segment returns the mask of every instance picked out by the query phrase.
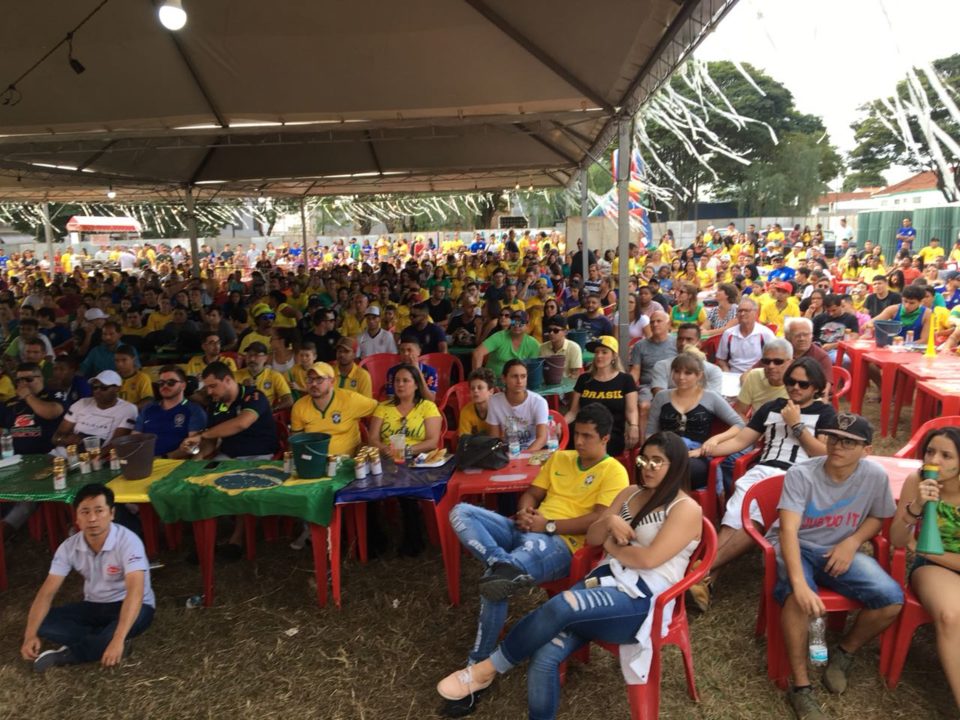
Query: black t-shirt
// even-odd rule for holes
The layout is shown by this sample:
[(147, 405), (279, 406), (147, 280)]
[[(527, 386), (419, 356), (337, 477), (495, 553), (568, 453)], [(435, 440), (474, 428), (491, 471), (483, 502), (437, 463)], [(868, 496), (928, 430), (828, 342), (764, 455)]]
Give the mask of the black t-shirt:
[(626, 407), (627, 395), (632, 392), (637, 392), (637, 387), (630, 373), (619, 372), (611, 381), (598, 381), (588, 373), (580, 375), (573, 390), (580, 394), (580, 407), (593, 403), (599, 403), (605, 406), (613, 415), (614, 421), (610, 439), (607, 446), (607, 453), (612, 456), (619, 455), (624, 451), (625, 443)]
[(62, 404), (58, 397), (45, 390), (36, 395), (40, 400), (57, 402), (61, 407), (60, 415), (53, 419), (46, 420), (35, 414), (26, 401), (16, 398), (9, 400), (3, 405), (2, 422), (3, 427), (10, 430), (14, 444), (14, 449), (17, 454), (46, 454), (53, 448), (52, 437), (58, 428), (64, 412)]
[(453, 310), (453, 306), (450, 300), (445, 298), (435, 305), (429, 300), (422, 303), (416, 307), (425, 309), (434, 323), (443, 322), (449, 318)]
[(874, 293), (869, 294), (865, 300), (864, 305), (865, 309), (872, 318), (877, 316), (886, 308), (901, 303), (901, 296), (898, 292), (889, 291), (886, 297), (881, 299)]
[(840, 342), (844, 339), (845, 330), (849, 329), (855, 333), (859, 333), (859, 323), (855, 315), (849, 313), (845, 313), (837, 317), (832, 317), (826, 311), (814, 317), (813, 322), (814, 341), (821, 345)]
[(278, 450), (278, 443), (275, 424), (269, 400), (255, 387), (240, 386), (240, 393), (235, 401), (229, 405), (222, 403), (215, 405), (210, 420), (210, 426), (212, 427), (238, 416), (243, 411), (254, 411), (257, 415), (257, 419), (251, 426), (239, 433), (222, 439), (220, 449), (223, 453), (231, 457), (242, 457), (260, 455), (272, 455)]
[(446, 335), (443, 329), (439, 326), (433, 323), (427, 323), (427, 325), (421, 330), (412, 325), (406, 328), (401, 334), (401, 343), (406, 338), (416, 338), (420, 345), (422, 354), (436, 353), (440, 351), (440, 343), (446, 342)]
[(316, 345), (317, 360), (329, 363), (336, 361), (336, 345), (341, 336), (338, 331), (333, 330), (323, 335), (318, 335), (312, 332), (305, 335), (302, 340), (312, 342)]

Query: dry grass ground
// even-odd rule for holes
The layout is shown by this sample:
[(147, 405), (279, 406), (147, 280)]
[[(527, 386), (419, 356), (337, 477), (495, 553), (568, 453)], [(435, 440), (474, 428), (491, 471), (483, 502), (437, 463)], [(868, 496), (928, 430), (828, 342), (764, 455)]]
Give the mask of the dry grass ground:
[[(441, 704), (433, 688), (439, 678), (461, 665), (475, 629), (477, 565), (464, 561), (464, 605), (454, 609), (447, 604), (440, 553), (432, 548), (418, 559), (386, 558), (362, 566), (346, 561), (343, 610), (316, 608), (310, 552), (296, 553), (283, 543), (259, 545), (258, 560), (217, 566), (217, 605), (210, 609), (185, 609), (184, 600), (199, 590), (199, 571), (183, 561), (182, 553), (163, 553), (164, 567), (153, 574), (160, 607), (153, 627), (135, 642), (133, 656), (111, 672), (89, 667), (56, 668), (41, 676), (33, 675), (18, 653), (27, 607), (50, 561), (46, 550), (20, 535), (7, 544), (11, 589), (0, 597), (0, 718), (30, 719), (175, 718), (320, 718), (327, 720), (432, 718)], [(766, 679), (763, 646), (753, 635), (759, 585), (759, 558), (749, 557), (734, 565), (724, 577), (714, 606), (706, 616), (692, 618), (694, 661), (702, 702), (696, 705), (687, 698), (678, 651), (667, 650), (662, 688), (662, 717), (716, 719), (790, 717), (782, 696)], [(819, 694), (831, 718), (853, 720), (911, 717), (958, 717), (938, 663), (931, 628), (918, 632), (899, 689), (888, 692), (877, 673), (878, 653), (876, 642), (863, 650), (854, 667), (850, 689), (842, 698)], [(595, 647), (589, 665), (572, 664), (563, 693), (560, 718), (627, 718), (629, 714), (618, 663)], [(500, 680), (473, 718), (525, 718), (525, 677), (520, 669)], [(513, 619), (543, 600), (540, 590), (514, 603)], [(878, 443), (878, 451), (887, 454), (903, 443), (903, 433), (897, 442)], [(81, 584), (75, 580), (67, 585), (67, 597), (79, 597)]]

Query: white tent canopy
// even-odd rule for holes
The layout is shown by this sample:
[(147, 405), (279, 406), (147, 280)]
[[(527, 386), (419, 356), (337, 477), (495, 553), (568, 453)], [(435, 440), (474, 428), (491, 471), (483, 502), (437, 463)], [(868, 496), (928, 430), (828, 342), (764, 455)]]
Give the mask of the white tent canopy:
[[(610, 0), (592, 5), (575, 0), (419, 0), (391, 4), (375, 0), (287, 0), (273, 4), (248, 0), (183, 0), (189, 23), (175, 34), (159, 25), (154, 4), (146, 0), (107, 0), (72, 37), (72, 56), (86, 68), (77, 75), (68, 62), (67, 36), (102, 0), (50, 0), (42, 3), (17, 3), (0, 29), (0, 89), (15, 85), (0, 97), (0, 201), (103, 200), (108, 185), (117, 192), (116, 202), (173, 198), (188, 185), (202, 196), (348, 194), (498, 189), (511, 186), (566, 186), (589, 157), (597, 157), (615, 137), (617, 113), (635, 111), (736, 0)], [(16, 80), (51, 48), (53, 53), (20, 80)]]

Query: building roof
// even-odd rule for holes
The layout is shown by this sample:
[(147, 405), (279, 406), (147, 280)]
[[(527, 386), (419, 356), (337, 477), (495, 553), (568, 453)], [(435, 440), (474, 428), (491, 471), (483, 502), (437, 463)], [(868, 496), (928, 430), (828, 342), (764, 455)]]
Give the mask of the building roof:
[(817, 200), (817, 205), (826, 205), (832, 203), (848, 202), (855, 200), (868, 199), (881, 188), (861, 188), (854, 191), (844, 192), (831, 192), (820, 196)]
[[(377, 0), (283, 0), (189, 0), (186, 28), (169, 33), (157, 21), (154, 2), (77, 3), (73, 0), (48, 0), (42, 3), (16, 3), (0, 29), (0, 88), (17, 87), (0, 94), (0, 200), (102, 200), (108, 182), (118, 194), (115, 202), (173, 198), (188, 185), (209, 196), (345, 194), (500, 189), (516, 185), (560, 186), (569, 184), (583, 162), (602, 153), (615, 137), (618, 113), (635, 111), (660, 86), (737, 0), (609, 0), (596, 8), (577, 0), (414, 0), (392, 4)], [(64, 38), (89, 12), (92, 16), (74, 33), (70, 50)], [(78, 75), (67, 61), (72, 57), (86, 68)], [(16, 80), (49, 50), (51, 54), (20, 79)]]
[(886, 196), (925, 191), (938, 190), (936, 173), (932, 171), (925, 171), (916, 174), (902, 181), (881, 189), (873, 194), (876, 196)]

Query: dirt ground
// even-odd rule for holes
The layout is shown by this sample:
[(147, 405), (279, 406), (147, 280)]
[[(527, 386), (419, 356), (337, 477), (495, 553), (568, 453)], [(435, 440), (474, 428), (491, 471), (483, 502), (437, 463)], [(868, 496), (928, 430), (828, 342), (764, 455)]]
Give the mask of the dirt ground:
[[(433, 687), (441, 677), (462, 665), (475, 632), (477, 563), (464, 559), (462, 606), (448, 606), (440, 550), (431, 547), (416, 560), (388, 555), (364, 565), (345, 559), (343, 609), (316, 607), (310, 552), (289, 550), (285, 542), (259, 544), (257, 561), (217, 565), (217, 603), (212, 609), (186, 609), (185, 599), (199, 591), (199, 569), (184, 562), (185, 551), (161, 553), (165, 566), (152, 574), (159, 605), (154, 625), (134, 643), (133, 655), (117, 669), (106, 671), (93, 667), (56, 668), (39, 677), (18, 655), (27, 608), (49, 562), (49, 553), (22, 533), (6, 543), (11, 589), (0, 597), (0, 718), (156, 718), (321, 718), (327, 720), (433, 718), (442, 704)], [(703, 617), (690, 617), (695, 669), (702, 702), (695, 704), (686, 696), (683, 670), (675, 647), (667, 650), (662, 688), (662, 718), (790, 718), (783, 696), (766, 678), (763, 643), (753, 638), (760, 583), (760, 558), (752, 555), (734, 564), (721, 581), (714, 607)], [(818, 693), (830, 717), (860, 720), (909, 717), (958, 717), (937, 659), (932, 630), (928, 625), (916, 635), (899, 688), (889, 692), (878, 677), (878, 644), (869, 645), (858, 655), (847, 694), (839, 697)], [(602, 650), (594, 647), (589, 665), (572, 664), (562, 696), (560, 718), (627, 718), (629, 713), (619, 664)], [(520, 669), (500, 679), (472, 717), (505, 719), (526, 717), (525, 673)], [(542, 602), (544, 595), (539, 589), (513, 602), (512, 620)], [(906, 440), (906, 430), (896, 440), (877, 443), (877, 453), (890, 454)], [(61, 599), (80, 597), (80, 581), (73, 577)]]

